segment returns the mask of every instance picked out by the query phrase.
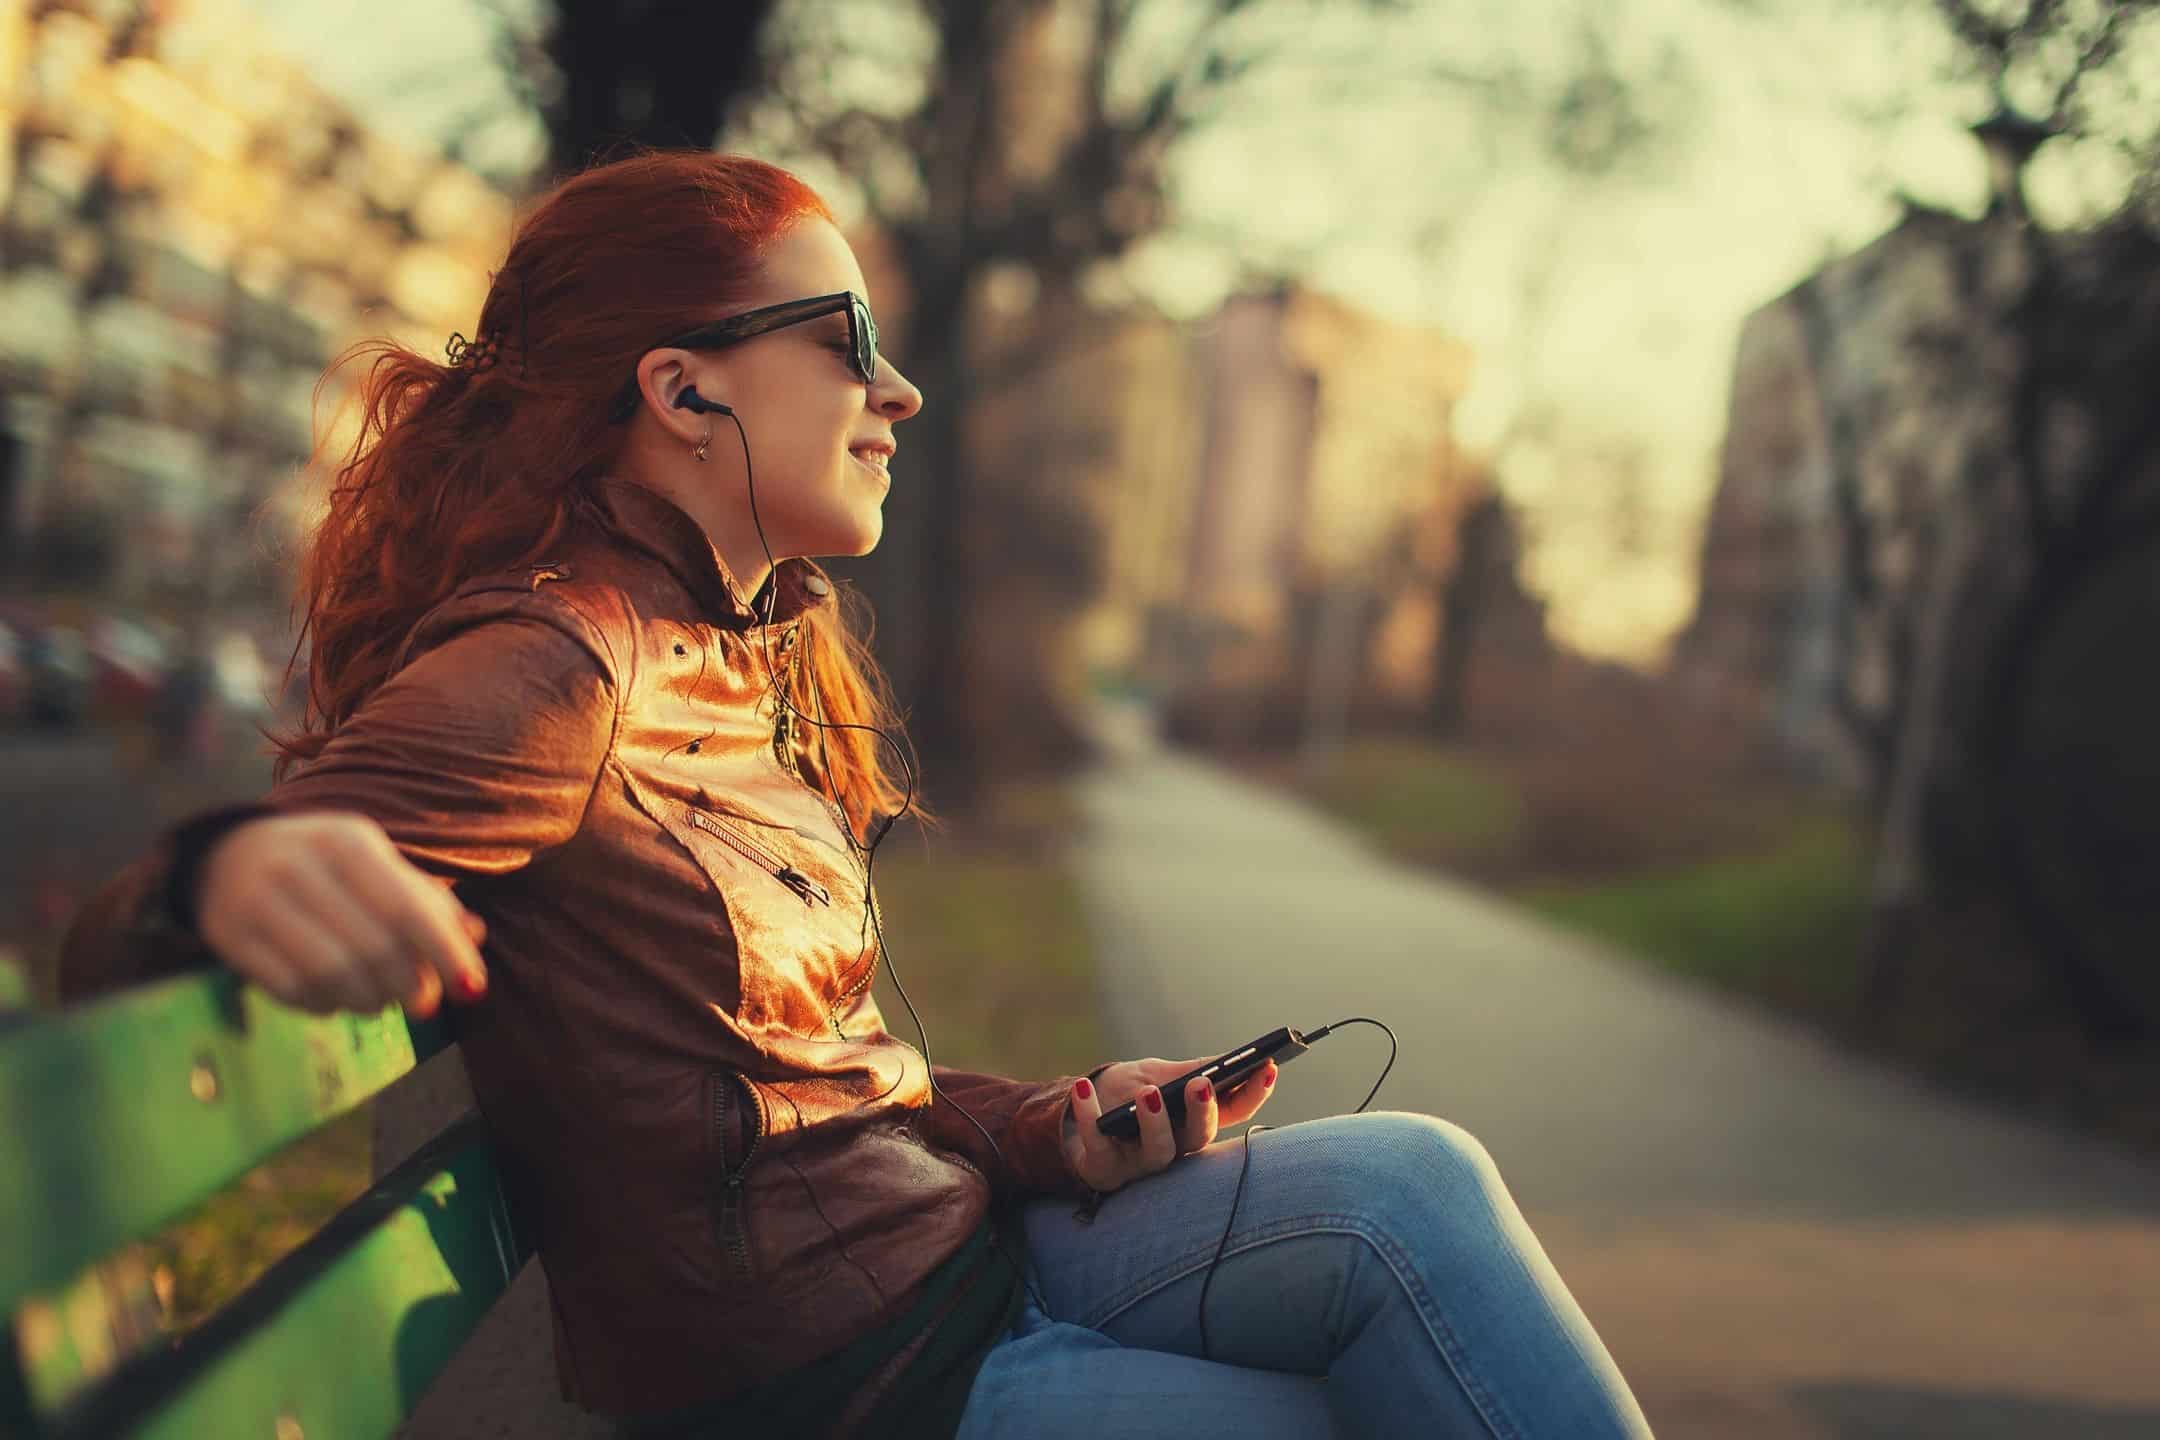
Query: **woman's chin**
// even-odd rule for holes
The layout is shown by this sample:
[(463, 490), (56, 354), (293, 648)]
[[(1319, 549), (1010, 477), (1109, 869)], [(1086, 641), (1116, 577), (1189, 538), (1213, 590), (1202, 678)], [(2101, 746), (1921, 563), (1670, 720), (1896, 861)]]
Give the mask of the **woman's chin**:
[(880, 542), (884, 528), (882, 510), (872, 510), (864, 524), (858, 526), (848, 548), (835, 552), (851, 556), (868, 555)]

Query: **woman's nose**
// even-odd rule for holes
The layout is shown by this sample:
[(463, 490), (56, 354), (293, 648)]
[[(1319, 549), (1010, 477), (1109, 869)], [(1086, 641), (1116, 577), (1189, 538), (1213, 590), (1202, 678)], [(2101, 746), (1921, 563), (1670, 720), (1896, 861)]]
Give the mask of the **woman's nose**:
[(919, 412), (923, 404), (923, 394), (903, 373), (880, 357), (877, 380), (871, 400), (874, 408), (893, 421), (905, 420)]

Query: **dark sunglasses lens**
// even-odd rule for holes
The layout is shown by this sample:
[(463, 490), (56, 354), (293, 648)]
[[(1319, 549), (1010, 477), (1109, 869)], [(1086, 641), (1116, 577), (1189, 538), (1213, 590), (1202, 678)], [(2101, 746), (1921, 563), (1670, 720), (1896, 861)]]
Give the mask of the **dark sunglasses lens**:
[(851, 317), (854, 323), (856, 350), (856, 366), (865, 383), (873, 383), (876, 377), (877, 333), (873, 318), (866, 304), (858, 300), (853, 303)]

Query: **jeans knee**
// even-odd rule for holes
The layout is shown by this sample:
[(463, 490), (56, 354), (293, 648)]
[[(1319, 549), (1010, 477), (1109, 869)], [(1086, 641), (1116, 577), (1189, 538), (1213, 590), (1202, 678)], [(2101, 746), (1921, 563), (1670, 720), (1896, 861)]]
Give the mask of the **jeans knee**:
[(1354, 1158), (1348, 1168), (1355, 1186), (1371, 1206), (1390, 1212), (1373, 1218), (1421, 1228), (1461, 1220), (1493, 1208), (1505, 1198), (1505, 1189), (1490, 1153), (1470, 1132), (1451, 1122), (1430, 1115), (1390, 1111), (1359, 1115)]

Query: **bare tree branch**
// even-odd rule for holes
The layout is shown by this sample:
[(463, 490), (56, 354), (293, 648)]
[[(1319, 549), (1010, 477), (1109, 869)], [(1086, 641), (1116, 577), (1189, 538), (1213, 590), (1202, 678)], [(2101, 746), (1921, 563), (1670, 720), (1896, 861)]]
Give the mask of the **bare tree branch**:
[(2102, 24), (2081, 48), (2073, 67), (2060, 83), (2050, 113), (2053, 123), (2067, 129), (2083, 129), (2074, 123), (2073, 108), (2081, 85), (2088, 76), (2112, 63), (2119, 54), (2129, 23), (2154, 9), (2149, 0), (2124, 0), (2108, 7)]
[(1956, 38), (1988, 68), (1992, 80), (1999, 86), (2007, 68), (2014, 37), (2014, 28), (1987, 15), (1969, 0), (1936, 0), (1937, 9)]

